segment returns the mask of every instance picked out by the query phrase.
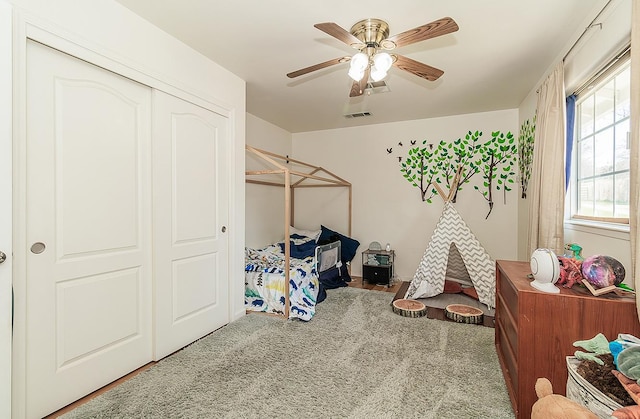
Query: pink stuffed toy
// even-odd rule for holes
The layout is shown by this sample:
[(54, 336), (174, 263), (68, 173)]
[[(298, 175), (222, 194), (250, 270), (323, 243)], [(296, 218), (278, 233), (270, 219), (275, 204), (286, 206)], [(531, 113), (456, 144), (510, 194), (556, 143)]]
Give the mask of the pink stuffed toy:
[(582, 261), (576, 259), (564, 257), (559, 256), (558, 259), (560, 263), (560, 276), (557, 283), (562, 285), (566, 288), (570, 288), (577, 283), (581, 283), (583, 278), (581, 269)]

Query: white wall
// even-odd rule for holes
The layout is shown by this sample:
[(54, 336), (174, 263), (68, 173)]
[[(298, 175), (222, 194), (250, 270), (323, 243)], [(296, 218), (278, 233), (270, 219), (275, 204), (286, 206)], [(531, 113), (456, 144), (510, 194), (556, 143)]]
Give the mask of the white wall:
[[(483, 140), (489, 140), (492, 131), (510, 131), (517, 136), (518, 124), (518, 110), (499, 111), (323, 131), (293, 134), (293, 151), (296, 158), (322, 166), (353, 184), (353, 237), (361, 242), (359, 252), (366, 249), (371, 241), (378, 241), (384, 246), (388, 241), (396, 252), (396, 275), (403, 280), (411, 280), (429, 241), (442, 210), (442, 200), (436, 197), (431, 205), (422, 201), (418, 189), (414, 188), (402, 177), (398, 157), (405, 157), (412, 139), (420, 142), (425, 139), (436, 144), (442, 139), (448, 142), (462, 137), (469, 131), (483, 131)], [(518, 192), (517, 188), (507, 194), (505, 206), (501, 192), (495, 195), (495, 206), (489, 218), (484, 220), (489, 208), (483, 197), (468, 184), (458, 195), (456, 208), (493, 259), (513, 259), (517, 257), (518, 228), (517, 224)], [(336, 189), (321, 191), (313, 189), (304, 200), (298, 194), (296, 208), (297, 222), (309, 226), (323, 225), (345, 233), (347, 196)], [(361, 275), (361, 256), (358, 252), (352, 268), (353, 275)], [(477, 175), (471, 182), (482, 182)], [(390, 155), (386, 149), (393, 148)]]
[[(609, 61), (623, 48), (630, 43), (631, 19), (631, 0), (613, 0), (611, 4), (605, 9), (595, 23), (569, 53), (565, 60), (565, 82), (567, 94), (571, 94), (584, 83), (605, 63)], [(571, 43), (567, 49), (571, 48)]]
[[(254, 248), (260, 248), (283, 239), (284, 235), (284, 188), (264, 185), (246, 184), (246, 246)], [(291, 145), (291, 133), (248, 113), (246, 119), (247, 145), (285, 156), (292, 154)], [(272, 168), (250, 153), (246, 153), (246, 170), (264, 170)], [(283, 176), (265, 177), (251, 177), (257, 180), (268, 180), (283, 182)]]
[[(623, 46), (629, 43), (630, 37), (631, 0), (613, 0), (578, 43), (574, 44), (582, 33), (577, 33), (571, 42), (565, 46), (563, 55), (568, 53), (565, 62), (565, 81), (566, 95), (570, 95), (578, 87), (587, 82), (593, 72), (609, 61)], [(583, 247), (583, 256), (599, 254), (612, 256), (621, 262), (629, 272), (631, 264), (629, 233), (624, 231), (597, 228), (565, 222), (564, 237), (565, 243), (577, 243)], [(518, 257), (523, 260), (528, 260), (527, 245), (528, 200), (521, 200), (519, 211), (518, 224), (521, 232), (518, 244)], [(531, 118), (535, 111), (537, 99), (536, 91), (546, 76), (535, 86), (519, 107), (520, 123)], [(601, 10), (595, 10), (581, 28), (586, 28)], [(549, 65), (549, 69), (553, 68), (565, 57), (559, 57), (555, 62)], [(631, 284), (631, 277), (624, 281)]]

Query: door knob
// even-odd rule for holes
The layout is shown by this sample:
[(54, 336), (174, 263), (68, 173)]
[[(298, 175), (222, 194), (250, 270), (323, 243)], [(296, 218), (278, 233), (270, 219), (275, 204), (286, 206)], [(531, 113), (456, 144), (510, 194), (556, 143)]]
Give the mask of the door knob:
[(37, 254), (43, 253), (46, 247), (46, 246), (44, 243), (40, 242), (35, 242), (31, 247), (30, 249), (32, 253)]
[(226, 232), (226, 226), (222, 226), (221, 230), (223, 234), (224, 233)]
[(4, 262), (6, 259), (6, 254), (4, 252), (0, 251), (0, 264)]

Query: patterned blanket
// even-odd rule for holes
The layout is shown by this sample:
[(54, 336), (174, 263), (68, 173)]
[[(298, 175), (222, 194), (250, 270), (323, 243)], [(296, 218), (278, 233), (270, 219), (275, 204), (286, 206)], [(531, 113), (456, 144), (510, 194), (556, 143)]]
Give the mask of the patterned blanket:
[[(245, 248), (245, 309), (253, 311), (283, 314), (285, 306), (284, 257), (281, 246), (275, 244), (262, 249)], [(315, 267), (315, 260), (312, 256), (302, 259), (290, 258), (289, 279), (289, 295), (290, 303), (289, 318), (297, 318), (307, 321), (311, 319), (315, 313), (315, 307), (318, 295), (319, 283)]]

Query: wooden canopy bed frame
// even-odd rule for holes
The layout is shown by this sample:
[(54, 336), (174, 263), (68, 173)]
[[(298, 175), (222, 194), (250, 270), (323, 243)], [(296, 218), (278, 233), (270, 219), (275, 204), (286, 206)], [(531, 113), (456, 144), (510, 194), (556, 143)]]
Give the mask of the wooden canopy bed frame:
[[(284, 188), (284, 243), (290, 243), (290, 227), (294, 222), (294, 205), (295, 192), (297, 188), (343, 187), (348, 189), (348, 220), (347, 235), (351, 236), (352, 220), (352, 184), (324, 168), (285, 156), (250, 146), (245, 144), (246, 152), (256, 156), (265, 162), (270, 168), (262, 170), (246, 170), (246, 183)], [(288, 320), (289, 314), (290, 246), (284, 245), (285, 263), (284, 275), (285, 279), (285, 308), (283, 316)], [(310, 170), (308, 172), (292, 170), (286, 165), (293, 163)], [(277, 181), (267, 180), (258, 180), (259, 176), (280, 175)]]

